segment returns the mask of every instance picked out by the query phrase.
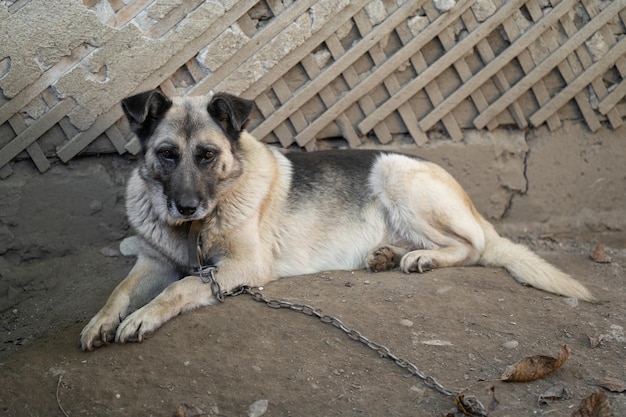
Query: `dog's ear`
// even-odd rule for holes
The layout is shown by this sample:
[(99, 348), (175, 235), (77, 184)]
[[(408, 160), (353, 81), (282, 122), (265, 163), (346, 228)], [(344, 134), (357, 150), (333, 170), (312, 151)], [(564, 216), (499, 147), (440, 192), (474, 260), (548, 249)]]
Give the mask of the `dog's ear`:
[(253, 101), (244, 99), (225, 93), (216, 93), (210, 102), (207, 109), (212, 118), (219, 124), (230, 139), (235, 140), (239, 138), (241, 132), (245, 127), (254, 105)]
[(151, 135), (163, 116), (172, 105), (172, 101), (157, 90), (151, 90), (123, 99), (121, 104), (124, 112), (129, 122), (131, 128), (138, 137), (142, 143)]

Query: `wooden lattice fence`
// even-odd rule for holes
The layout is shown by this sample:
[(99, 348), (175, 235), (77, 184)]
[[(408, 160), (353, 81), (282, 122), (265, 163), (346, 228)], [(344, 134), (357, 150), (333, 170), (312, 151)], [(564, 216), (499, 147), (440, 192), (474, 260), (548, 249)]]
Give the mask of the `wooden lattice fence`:
[[(397, 135), (410, 135), (418, 147), (443, 135), (455, 141), (463, 140), (463, 129), (495, 129), (503, 126), (536, 127), (545, 123), (551, 131), (560, 128), (564, 119), (583, 119), (592, 133), (605, 124), (616, 130), (626, 114), (624, 98), (626, 94), (626, 0), (494, 0), (460, 1), (448, 11), (440, 11), (432, 0), (344, 1), (321, 23), (280, 55), (283, 39), (303, 15), (310, 12), (320, 0), (299, 0), (294, 2), (243, 0), (234, 2), (202, 32), (171, 49), (166, 62), (150, 74), (127, 74), (138, 82), (129, 90), (108, 98), (111, 104), (88, 126), (77, 127), (69, 116), (87, 105), (75, 97), (60, 94), (56, 86), (71, 69), (87, 60), (97, 47), (83, 42), (11, 98), (0, 96), (0, 175), (10, 175), (10, 161), (29, 157), (43, 173), (55, 157), (66, 162), (81, 153), (139, 152), (117, 104), (125, 95), (157, 87), (170, 95), (199, 95), (225, 89), (255, 101), (257, 110), (250, 129), (257, 138), (286, 147), (296, 146), (315, 150), (324, 138), (343, 137), (351, 148), (360, 146), (366, 136), (386, 145)], [(140, 22), (144, 38), (159, 39), (179, 27), (204, 1), (182, 1), (161, 16)], [(105, 3), (110, 11), (106, 24), (116, 29), (135, 22), (156, 1), (84, 0), (84, 7), (95, 9)], [(238, 34), (232, 53), (219, 62), (207, 66), (207, 51), (229, 35)], [(4, 57), (0, 50), (0, 81), (10, 70), (10, 57)], [(29, 1), (6, 2), (9, 14), (18, 13)], [(264, 53), (272, 47), (276, 56), (270, 63)], [(93, 75), (107, 78), (106, 67)]]

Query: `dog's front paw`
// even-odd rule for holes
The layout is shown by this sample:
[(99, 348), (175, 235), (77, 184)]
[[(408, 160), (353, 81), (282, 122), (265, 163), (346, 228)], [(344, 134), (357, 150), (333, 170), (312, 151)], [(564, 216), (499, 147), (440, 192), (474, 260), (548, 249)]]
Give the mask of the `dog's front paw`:
[(146, 337), (150, 335), (163, 324), (164, 320), (161, 320), (156, 312), (152, 311), (151, 306), (147, 305), (132, 313), (122, 322), (118, 328), (115, 337), (115, 341), (118, 343), (135, 342), (140, 342)]
[(102, 310), (98, 314), (97, 313), (83, 329), (80, 335), (79, 342), (79, 347), (85, 351), (90, 351), (107, 344), (115, 339), (116, 331), (120, 322), (120, 315), (108, 313)]

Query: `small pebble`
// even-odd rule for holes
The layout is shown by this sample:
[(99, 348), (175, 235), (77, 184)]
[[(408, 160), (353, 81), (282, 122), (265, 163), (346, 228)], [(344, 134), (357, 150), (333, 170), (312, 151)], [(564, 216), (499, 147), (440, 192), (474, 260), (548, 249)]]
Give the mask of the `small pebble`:
[(501, 347), (505, 349), (514, 349), (518, 347), (519, 346), (519, 342), (515, 340), (512, 340), (502, 343)]
[(411, 320), (405, 319), (401, 319), (399, 322), (399, 324), (405, 327), (411, 327), (413, 326), (413, 322)]
[(268, 400), (266, 399), (262, 399), (255, 402), (249, 406), (249, 411), (248, 416), (251, 417), (259, 417), (263, 415), (267, 412), (268, 408)]
[(92, 215), (102, 210), (103, 206), (101, 201), (97, 200), (93, 200), (90, 204), (89, 208)]
[(128, 257), (137, 256), (138, 252), (138, 241), (136, 236), (131, 236), (124, 239), (120, 244), (119, 249), (122, 255)]
[(436, 9), (441, 12), (446, 12), (450, 10), (456, 3), (456, 1), (454, 0), (433, 0), (433, 3)]
[(435, 292), (437, 295), (441, 295), (444, 294), (452, 289), (452, 287), (450, 286), (446, 286), (438, 288)]
[(563, 301), (565, 304), (573, 308), (578, 306), (578, 299), (576, 298), (564, 298)]
[(109, 247), (105, 247), (101, 249), (101, 254), (105, 256), (106, 257), (116, 257), (120, 256), (120, 252), (117, 250)]

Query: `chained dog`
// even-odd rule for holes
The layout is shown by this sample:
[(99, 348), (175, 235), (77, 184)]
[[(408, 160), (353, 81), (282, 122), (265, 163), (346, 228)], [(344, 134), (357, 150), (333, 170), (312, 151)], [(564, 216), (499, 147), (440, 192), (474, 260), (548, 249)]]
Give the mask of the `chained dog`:
[(126, 202), (128, 220), (138, 235), (139, 254), (135, 265), (80, 334), (79, 346), (87, 351), (112, 342), (141, 341), (174, 316), (190, 310), (216, 303), (223, 293), (242, 286), (259, 287), (279, 278), (332, 270), (368, 269), (375, 272), (397, 268), (406, 273), (424, 273), (436, 268), (479, 265), (505, 267), (518, 282), (553, 293), (588, 301), (594, 298), (583, 285), (524, 247), (498, 235), (493, 226), (480, 215), (463, 189), (451, 175), (434, 163), (399, 153), (370, 150), (352, 150), (284, 153), (253, 138), (245, 129), (254, 103), (222, 92), (209, 97), (169, 98), (154, 89), (122, 100), (122, 108), (142, 147), (139, 162), (127, 183)]

